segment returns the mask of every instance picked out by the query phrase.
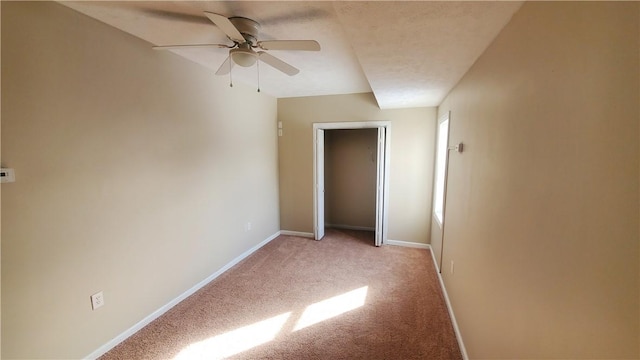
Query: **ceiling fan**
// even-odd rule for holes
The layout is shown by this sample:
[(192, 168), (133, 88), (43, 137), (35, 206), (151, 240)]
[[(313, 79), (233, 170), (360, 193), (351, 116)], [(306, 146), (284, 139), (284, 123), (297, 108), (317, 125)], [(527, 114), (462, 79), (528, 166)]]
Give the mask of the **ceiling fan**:
[(243, 17), (226, 17), (222, 15), (205, 11), (204, 13), (233, 43), (232, 45), (222, 44), (200, 44), (156, 46), (152, 48), (159, 50), (198, 48), (229, 48), (229, 55), (216, 72), (217, 76), (229, 74), (234, 65), (248, 67), (252, 66), (259, 60), (290, 76), (298, 74), (300, 70), (265, 51), (272, 50), (287, 50), (320, 51), (320, 44), (314, 40), (274, 40), (258, 41), (260, 24), (254, 20)]

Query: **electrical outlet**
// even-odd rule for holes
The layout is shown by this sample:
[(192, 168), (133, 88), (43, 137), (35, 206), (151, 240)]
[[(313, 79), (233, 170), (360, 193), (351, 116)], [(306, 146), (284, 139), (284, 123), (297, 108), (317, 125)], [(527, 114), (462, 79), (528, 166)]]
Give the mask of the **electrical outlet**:
[(104, 296), (102, 291), (95, 294), (91, 295), (91, 298), (92, 310), (95, 310), (104, 305)]
[(246, 232), (247, 232), (251, 230), (252, 229), (252, 225), (251, 222), (246, 222), (244, 226), (245, 233)]
[(450, 271), (453, 276), (454, 273), (454, 262), (452, 259), (450, 266)]

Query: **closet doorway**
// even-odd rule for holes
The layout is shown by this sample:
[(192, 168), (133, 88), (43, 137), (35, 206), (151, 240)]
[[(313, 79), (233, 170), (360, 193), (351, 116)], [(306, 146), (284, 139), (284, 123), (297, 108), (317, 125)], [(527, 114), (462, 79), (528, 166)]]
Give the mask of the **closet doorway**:
[(374, 129), (377, 133), (377, 142), (372, 157), (375, 157), (376, 170), (375, 177), (375, 245), (380, 246), (386, 242), (387, 236), (388, 218), (387, 214), (388, 204), (389, 152), (389, 140), (391, 123), (387, 121), (372, 121), (370, 122), (315, 123), (313, 127), (314, 161), (314, 239), (321, 240), (324, 236), (326, 223), (325, 214), (326, 209), (325, 192), (326, 187), (325, 180), (325, 131), (336, 130)]

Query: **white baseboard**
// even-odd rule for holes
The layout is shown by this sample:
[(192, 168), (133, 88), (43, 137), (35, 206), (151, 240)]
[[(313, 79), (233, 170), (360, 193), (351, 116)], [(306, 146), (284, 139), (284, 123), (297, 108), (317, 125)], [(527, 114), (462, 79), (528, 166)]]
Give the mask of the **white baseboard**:
[(285, 230), (281, 230), (280, 233), (282, 235), (295, 236), (311, 238), (314, 238), (314, 234), (313, 233), (303, 232), (293, 231)]
[(85, 359), (96, 359), (101, 356), (126, 339), (156, 319), (183, 300), (190, 296), (203, 287), (259, 249), (280, 235), (280, 230), (269, 237), (240, 255), (211, 275), (166, 304), (149, 315), (119, 335), (109, 341), (85, 357)]
[(450, 316), (456, 337), (463, 359), (464, 360), (469, 360), (469, 358), (459, 329), (453, 310), (448, 294), (446, 290), (442, 276), (438, 269), (437, 262), (434, 254), (432, 250), (430, 250), (433, 259), (434, 267), (438, 277), (444, 297), (448, 311)]
[(403, 241), (387, 239), (384, 243), (384, 245), (388, 245), (399, 246), (415, 248), (426, 249), (431, 249), (430, 245), (428, 244), (419, 243)]
[(354, 226), (349, 225), (333, 224), (325, 224), (326, 227), (329, 228), (341, 229), (350, 230), (371, 231), (375, 231), (375, 227)]

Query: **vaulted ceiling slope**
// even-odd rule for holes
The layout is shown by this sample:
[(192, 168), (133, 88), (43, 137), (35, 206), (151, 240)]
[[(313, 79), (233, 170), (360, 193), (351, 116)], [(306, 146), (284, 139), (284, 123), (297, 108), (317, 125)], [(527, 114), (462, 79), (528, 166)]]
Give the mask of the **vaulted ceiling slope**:
[[(247, 68), (235, 67), (232, 72), (233, 81), (239, 81), (258, 87), (258, 81), (261, 91), (277, 97), (292, 97), (373, 92), (382, 109), (430, 106), (437, 106), (518, 10), (523, 2), (497, 1), (481, 2), (467, 1), (229, 1), (86, 1), (60, 3), (156, 45), (214, 43), (231, 43), (224, 34), (204, 15), (204, 11), (253, 19), (261, 25), (260, 40), (284, 39), (316, 39), (322, 47), (320, 52), (272, 50), (272, 54), (300, 69), (300, 73), (290, 77), (268, 66), (256, 67)], [(179, 55), (210, 68), (213, 74), (225, 60), (228, 54), (226, 49), (199, 48), (171, 50)]]

